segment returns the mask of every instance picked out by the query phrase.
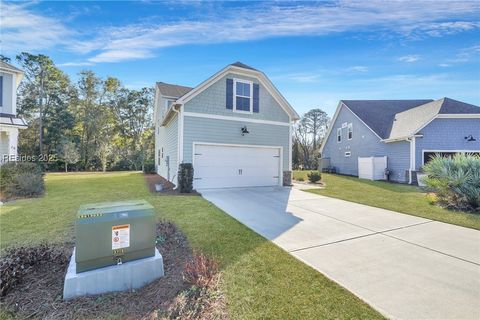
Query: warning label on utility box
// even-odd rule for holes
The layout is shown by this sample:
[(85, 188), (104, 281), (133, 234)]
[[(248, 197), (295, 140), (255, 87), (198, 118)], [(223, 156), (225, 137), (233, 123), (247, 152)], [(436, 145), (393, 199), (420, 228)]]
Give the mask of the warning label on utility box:
[(130, 225), (128, 224), (124, 224), (126, 225), (122, 225), (112, 226), (112, 250), (124, 248), (129, 247), (130, 239)]

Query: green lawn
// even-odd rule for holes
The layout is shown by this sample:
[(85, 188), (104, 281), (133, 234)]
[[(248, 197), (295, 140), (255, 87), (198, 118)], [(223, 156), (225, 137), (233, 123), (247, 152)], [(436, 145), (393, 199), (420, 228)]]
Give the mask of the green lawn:
[(57, 242), (73, 241), (73, 223), (76, 211), (81, 204), (94, 202), (133, 199), (145, 199), (154, 205), (159, 218), (173, 220), (184, 231), (193, 247), (217, 258), (220, 263), (223, 274), (222, 288), (226, 294), (229, 312), (232, 319), (374, 319), (383, 317), (349, 292), (247, 228), (201, 197), (187, 196), (156, 196), (149, 193), (146, 188), (141, 173), (126, 173), (88, 174), (50, 174), (46, 176), (47, 194), (41, 198), (11, 202), (1, 207), (0, 220), (1, 249), (16, 245), (38, 243), (44, 241)]
[[(462, 226), (476, 229), (480, 229), (480, 214), (474, 214), (458, 211), (450, 211), (429, 203), (421, 189), (414, 186), (376, 181), (372, 181), (345, 176), (322, 173), (322, 181), (327, 184), (325, 189), (321, 189), (307, 190), (310, 192), (382, 208), (417, 216)], [(306, 181), (308, 180), (306, 176), (309, 171), (294, 171), (293, 176), (297, 179), (302, 176)]]

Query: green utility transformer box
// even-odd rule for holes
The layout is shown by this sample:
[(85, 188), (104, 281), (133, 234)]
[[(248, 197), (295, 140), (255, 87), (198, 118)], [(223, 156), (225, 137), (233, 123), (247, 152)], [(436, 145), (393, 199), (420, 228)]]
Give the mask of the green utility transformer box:
[(81, 206), (78, 212), (75, 225), (76, 245), (75, 260), (77, 273), (123, 263), (128, 261), (155, 256), (155, 219), (153, 207), (147, 202), (143, 200), (134, 201), (127, 201), (91, 204)]

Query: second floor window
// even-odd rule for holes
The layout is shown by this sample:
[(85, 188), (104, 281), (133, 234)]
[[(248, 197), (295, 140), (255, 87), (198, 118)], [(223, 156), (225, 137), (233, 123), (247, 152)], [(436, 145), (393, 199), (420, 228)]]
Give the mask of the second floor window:
[(239, 80), (235, 80), (234, 93), (234, 110), (241, 111), (252, 112), (252, 84), (249, 82)]
[(340, 143), (342, 139), (342, 130), (343, 129), (339, 128), (337, 130), (337, 142)]
[(353, 125), (354, 124), (350, 123), (348, 125), (348, 140), (351, 140), (353, 137)]

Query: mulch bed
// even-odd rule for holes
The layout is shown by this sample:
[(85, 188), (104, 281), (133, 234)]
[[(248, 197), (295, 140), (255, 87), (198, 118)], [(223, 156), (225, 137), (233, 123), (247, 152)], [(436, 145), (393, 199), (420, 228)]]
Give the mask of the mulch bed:
[[(92, 319), (118, 317), (124, 319), (145, 319), (172, 318), (172, 309), (178, 308), (178, 299), (187, 292), (191, 291), (192, 286), (185, 281), (183, 272), (187, 262), (192, 260), (192, 252), (185, 237), (177, 227), (171, 222), (163, 221), (157, 224), (157, 247), (163, 256), (165, 276), (140, 289), (129, 292), (112, 293), (78, 298), (66, 301), (62, 299), (64, 277), (73, 248), (73, 244), (53, 245), (44, 245), (11, 249), (7, 250), (0, 261), (2, 295), (0, 304), (1, 308), (16, 317), (23, 318), (48, 319)], [(206, 304), (202, 301), (206, 298), (205, 294), (202, 299), (195, 300), (204, 304), (199, 309), (208, 311), (210, 305), (220, 305), (224, 309), (224, 304), (209, 300)], [(194, 318), (198, 319), (207, 319), (211, 317), (202, 313)], [(226, 312), (220, 312), (220, 319), (227, 319)], [(218, 286), (213, 289), (218, 291)]]
[[(144, 174), (145, 181), (150, 191), (151, 192), (157, 195), (171, 195), (194, 196), (199, 196), (202, 195), (194, 190), (190, 193), (181, 193), (177, 190), (174, 190), (175, 185), (163, 177), (157, 174)], [(160, 184), (163, 186), (163, 190), (161, 192), (157, 192), (155, 188), (155, 184)]]

